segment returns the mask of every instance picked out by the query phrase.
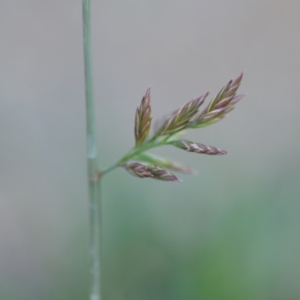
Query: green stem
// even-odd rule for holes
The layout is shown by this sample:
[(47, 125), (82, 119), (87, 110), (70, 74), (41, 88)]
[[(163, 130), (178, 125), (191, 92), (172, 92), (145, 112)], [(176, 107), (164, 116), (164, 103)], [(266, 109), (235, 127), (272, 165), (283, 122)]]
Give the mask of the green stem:
[(101, 300), (100, 281), (100, 258), (101, 236), (101, 199), (100, 178), (98, 175), (98, 153), (96, 137), (95, 110), (94, 106), (93, 85), (92, 65), (91, 44), (90, 7), (90, 0), (83, 0), (83, 28), (84, 50), (85, 80), (86, 115), (87, 129), (88, 172), (89, 180), (89, 204), (90, 226), (90, 265), (91, 277), (90, 300)]
[(134, 148), (121, 158), (117, 163), (106, 169), (101, 172), (100, 171), (101, 177), (106, 174), (110, 172), (120, 166), (124, 163), (133, 158), (137, 155), (148, 150), (156, 147), (161, 146), (164, 144), (163, 141), (162, 141), (155, 143), (150, 140), (140, 145), (139, 147), (135, 148)]

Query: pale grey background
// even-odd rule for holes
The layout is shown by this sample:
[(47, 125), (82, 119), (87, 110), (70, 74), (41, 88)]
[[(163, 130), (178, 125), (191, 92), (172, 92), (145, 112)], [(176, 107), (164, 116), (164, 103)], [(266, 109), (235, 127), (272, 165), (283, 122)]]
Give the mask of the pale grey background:
[[(206, 242), (204, 237), (219, 236), (216, 228), (223, 228), (223, 219), (234, 220), (233, 228), (242, 228), (238, 234), (251, 244), (244, 248), (238, 244), (243, 262), (247, 265), (247, 283), (252, 278), (253, 289), (249, 299), (298, 299), (299, 294), (299, 194), (299, 127), (300, 123), (299, 86), (300, 57), (299, 20), (300, 2), (295, 0), (169, 1), (107, 1), (92, 1), (92, 25), (95, 92), (101, 166), (106, 167), (113, 163), (133, 145), (133, 120), (136, 107), (149, 84), (152, 88), (152, 104), (154, 117), (160, 117), (208, 90), (214, 94), (230, 79), (245, 71), (245, 77), (240, 90), (249, 94), (227, 118), (217, 125), (191, 133), (189, 138), (226, 149), (230, 153), (225, 157), (198, 156), (167, 148), (160, 151), (187, 163), (200, 171), (197, 177), (182, 176), (184, 182), (178, 185), (135, 179), (120, 169), (104, 178), (104, 223), (107, 278), (107, 299), (143, 299), (173, 299), (197, 299), (184, 293), (180, 296), (145, 296), (145, 294), (130, 294), (141, 275), (122, 276), (113, 283), (119, 271), (123, 252), (121, 244), (128, 233), (124, 228), (125, 224), (135, 233), (133, 240), (138, 244), (147, 228), (178, 254), (176, 259), (188, 256), (184, 250), (189, 245), (189, 253), (197, 252)], [(87, 290), (87, 263), (88, 221), (86, 176), (85, 115), (82, 48), (81, 1), (1, 0), (0, 5), (0, 286), (1, 299), (69, 299), (81, 299)], [(208, 292), (202, 299), (227, 299), (225, 295), (219, 297)], [(256, 230), (255, 238), (247, 238), (248, 227)], [(153, 261), (163, 263), (166, 259), (158, 252)], [(230, 218), (241, 205), (244, 215)], [(145, 247), (137, 248), (137, 253), (145, 251), (152, 248), (145, 241)], [(230, 228), (219, 235), (223, 237), (232, 232)], [(123, 270), (132, 268), (123, 263)], [(244, 229), (245, 218), (250, 225)], [(183, 274), (170, 263), (178, 274)], [(132, 274), (140, 274), (138, 270), (134, 269)]]

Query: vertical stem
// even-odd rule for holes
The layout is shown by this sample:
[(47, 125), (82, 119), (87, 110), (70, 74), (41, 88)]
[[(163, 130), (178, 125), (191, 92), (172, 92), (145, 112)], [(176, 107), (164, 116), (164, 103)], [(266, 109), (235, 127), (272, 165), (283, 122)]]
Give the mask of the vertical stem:
[(101, 200), (100, 179), (98, 175), (98, 155), (95, 124), (95, 114), (93, 90), (92, 63), (91, 46), (90, 4), (90, 0), (83, 0), (83, 28), (84, 50), (85, 80), (86, 113), (87, 127), (87, 140), (88, 162), (89, 190), (89, 204), (90, 226), (90, 257), (91, 277), (90, 300), (101, 300), (100, 287), (100, 257), (101, 235)]

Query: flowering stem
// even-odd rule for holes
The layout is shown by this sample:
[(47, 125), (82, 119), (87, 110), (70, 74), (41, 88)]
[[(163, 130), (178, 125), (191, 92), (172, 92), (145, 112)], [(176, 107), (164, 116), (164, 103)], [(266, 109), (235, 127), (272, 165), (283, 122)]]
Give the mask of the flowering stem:
[(96, 137), (95, 111), (94, 107), (93, 84), (92, 67), (91, 44), (90, 8), (90, 0), (83, 0), (83, 29), (84, 51), (85, 79), (86, 116), (87, 128), (88, 173), (89, 179), (89, 204), (90, 226), (90, 265), (91, 277), (90, 300), (101, 300), (100, 281), (100, 257), (101, 235), (101, 199), (100, 178), (98, 175), (98, 153)]

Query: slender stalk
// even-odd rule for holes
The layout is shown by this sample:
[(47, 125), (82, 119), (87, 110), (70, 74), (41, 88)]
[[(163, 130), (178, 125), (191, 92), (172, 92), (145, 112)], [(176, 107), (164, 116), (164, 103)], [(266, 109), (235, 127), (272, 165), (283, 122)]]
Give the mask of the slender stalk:
[(83, 28), (84, 50), (85, 80), (86, 113), (87, 131), (88, 170), (89, 182), (89, 206), (90, 228), (90, 265), (91, 277), (90, 300), (101, 300), (100, 281), (100, 267), (101, 227), (101, 199), (100, 178), (98, 175), (98, 153), (96, 137), (95, 112), (94, 104), (93, 85), (92, 63), (91, 46), (90, 4), (90, 0), (83, 0)]

